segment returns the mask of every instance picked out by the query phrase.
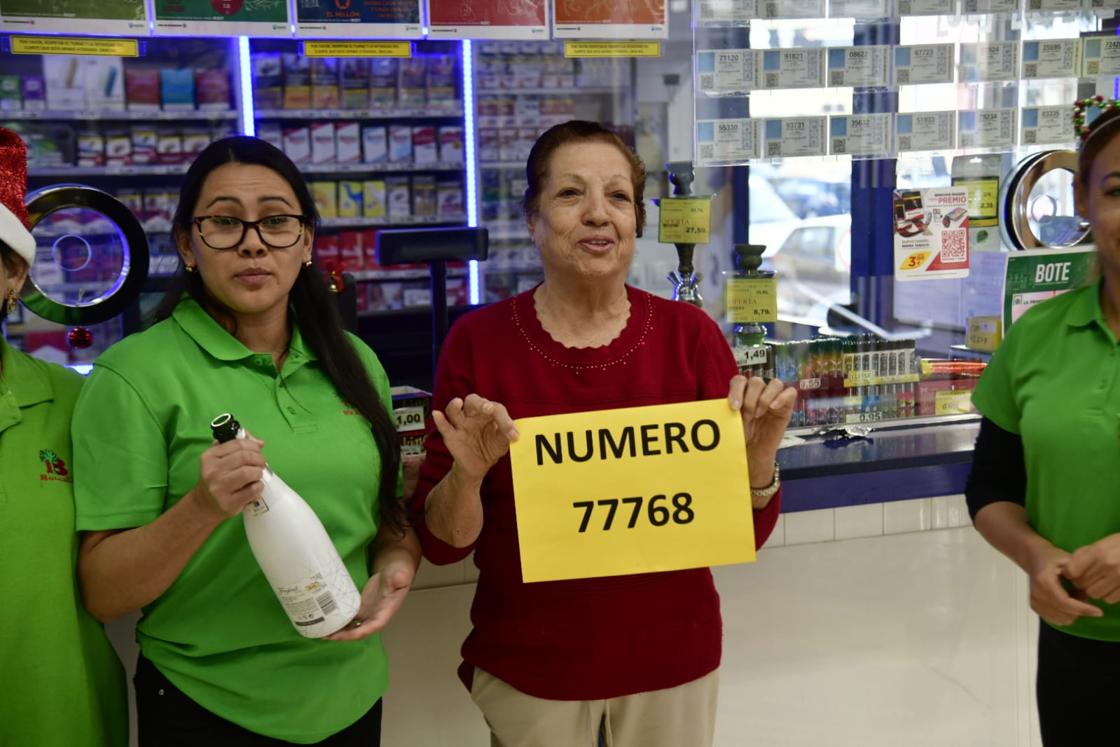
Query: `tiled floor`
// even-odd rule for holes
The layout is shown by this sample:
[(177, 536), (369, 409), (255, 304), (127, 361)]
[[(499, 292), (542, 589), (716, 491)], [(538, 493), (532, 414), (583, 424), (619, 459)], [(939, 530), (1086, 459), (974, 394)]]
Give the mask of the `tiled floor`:
[[(884, 531), (959, 523), (959, 508), (950, 501), (945, 506), (923, 505), (925, 511), (870, 510), (812, 519), (808, 527), (786, 517), (783, 540), (809, 541), (809, 534), (826, 540), (852, 532), (878, 536), (766, 548), (755, 565), (716, 569), (725, 618), (725, 649), (716, 742), (719, 747), (1035, 747), (1040, 744), (1034, 724), (1031, 681), (1037, 623), (1026, 606), (1026, 578), (968, 528), (883, 535)], [(415, 591), (385, 638), (392, 658), (392, 684), (386, 701), (383, 745), (387, 747), (485, 747), (489, 744), (484, 724), (454, 674), (458, 647), (466, 632), (472, 585)]]

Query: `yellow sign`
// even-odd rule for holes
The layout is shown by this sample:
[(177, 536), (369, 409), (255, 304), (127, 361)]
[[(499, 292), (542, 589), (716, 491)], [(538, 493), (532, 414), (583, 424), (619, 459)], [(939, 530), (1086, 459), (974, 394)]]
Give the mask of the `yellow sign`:
[(968, 389), (940, 391), (935, 393), (935, 415), (939, 416), (946, 415), (966, 414), (972, 412), (971, 400), (972, 390)]
[(139, 43), (138, 39), (116, 38), (86, 38), (55, 36), (32, 36), (12, 35), (11, 40), (11, 53), (16, 54), (55, 54), (101, 56), (132, 57), (139, 57)]
[(998, 226), (999, 179), (995, 177), (975, 177), (973, 178), (956, 178), (952, 181), (954, 186), (964, 186), (968, 191), (968, 204), (969, 224), (971, 228)]
[(980, 316), (968, 318), (966, 344), (970, 349), (985, 352), (994, 352), (1001, 341), (1001, 320), (999, 316)]
[(930, 251), (916, 251), (908, 255), (902, 262), (899, 268), (901, 270), (912, 270), (920, 268), (924, 266), (931, 253)]
[(727, 281), (726, 290), (726, 320), (731, 323), (764, 323), (777, 321), (777, 294), (776, 281), (772, 276), (767, 278), (733, 278)]
[(740, 415), (721, 399), (715, 400), (520, 419), (516, 423), (521, 435), (510, 450), (523, 581), (530, 582), (636, 574), (754, 561), (756, 555), (744, 434)]
[(340, 57), (397, 58), (412, 58), (412, 46), (410, 41), (331, 41), (303, 41), (304, 56), (309, 57), (329, 58)]
[(711, 226), (711, 199), (707, 197), (701, 198), (662, 198), (659, 204), (660, 216), (658, 241), (664, 243), (677, 243), (704, 244), (710, 242)]
[(661, 57), (660, 41), (594, 41), (566, 40), (564, 48), (566, 58), (618, 58)]

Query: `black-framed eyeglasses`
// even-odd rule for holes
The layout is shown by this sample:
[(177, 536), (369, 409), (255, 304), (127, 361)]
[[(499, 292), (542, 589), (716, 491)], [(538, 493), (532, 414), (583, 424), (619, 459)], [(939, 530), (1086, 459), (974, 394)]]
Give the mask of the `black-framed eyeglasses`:
[(215, 215), (194, 217), (192, 221), (198, 229), (202, 241), (209, 247), (219, 250), (233, 249), (241, 245), (249, 228), (255, 229), (262, 243), (270, 249), (281, 249), (291, 247), (301, 240), (306, 220), (306, 216), (290, 214), (281, 214), (268, 216), (255, 221), (247, 221), (233, 216)]

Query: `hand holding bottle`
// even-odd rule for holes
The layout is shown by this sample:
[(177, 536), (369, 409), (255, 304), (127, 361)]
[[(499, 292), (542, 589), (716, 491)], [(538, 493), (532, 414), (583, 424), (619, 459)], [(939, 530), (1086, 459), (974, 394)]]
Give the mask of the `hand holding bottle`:
[(205, 511), (219, 513), (222, 520), (235, 515), (251, 502), (259, 500), (263, 489), (262, 477), (266, 462), (262, 452), (263, 441), (251, 437), (215, 444), (205, 451), (200, 458), (200, 479), (191, 492)]
[(455, 461), (455, 466), (465, 478), (480, 483), (492, 466), (509, 451), (510, 442), (517, 439), (518, 432), (505, 407), (501, 404), (472, 393), (465, 398), (453, 398), (443, 412), (433, 411), (433, 418), (447, 448)]
[(360, 607), (356, 616), (347, 627), (327, 637), (328, 640), (345, 641), (361, 640), (384, 629), (400, 609), (415, 577), (415, 564), (407, 559), (402, 559), (389, 562), (373, 574), (362, 590)]

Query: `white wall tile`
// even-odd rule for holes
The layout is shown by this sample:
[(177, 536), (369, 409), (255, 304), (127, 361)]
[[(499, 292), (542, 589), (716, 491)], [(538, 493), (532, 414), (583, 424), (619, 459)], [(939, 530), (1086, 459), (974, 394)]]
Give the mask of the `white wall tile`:
[(883, 504), (884, 516), (884, 534), (895, 534), (930, 530), (932, 521), (932, 504), (929, 498), (894, 501)]
[(965, 526), (971, 523), (964, 497), (963, 495), (951, 495), (932, 498), (932, 529), (938, 529), (953, 528)]
[(466, 560), (443, 566), (434, 565), (424, 559), (421, 564), (412, 588), (419, 589), (444, 587), (462, 584), (465, 580), (465, 573), (464, 564)]
[(863, 537), (879, 536), (883, 534), (883, 504), (879, 503), (854, 506), (848, 506), (835, 509), (835, 539), (839, 540)]
[(785, 545), (791, 545), (835, 540), (834, 509), (822, 509), (809, 511), (793, 512), (785, 514)]
[(762, 548), (779, 547), (785, 545), (785, 519), (786, 513), (778, 516), (777, 522), (771, 534)]

